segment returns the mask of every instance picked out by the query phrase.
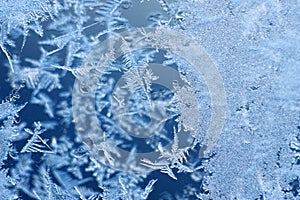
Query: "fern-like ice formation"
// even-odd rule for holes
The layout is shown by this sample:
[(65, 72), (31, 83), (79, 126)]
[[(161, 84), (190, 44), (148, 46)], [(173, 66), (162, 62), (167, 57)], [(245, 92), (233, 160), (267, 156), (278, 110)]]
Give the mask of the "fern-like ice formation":
[(300, 199), (299, 173), (300, 157), (300, 108), (299, 97), (300, 7), (299, 0), (290, 1), (270, 0), (203, 0), (199, 1), (177, 0), (171, 1), (91, 0), (0, 0), (0, 195), (0, 199), (49, 199), (113, 200), (168, 199), (227, 199)]

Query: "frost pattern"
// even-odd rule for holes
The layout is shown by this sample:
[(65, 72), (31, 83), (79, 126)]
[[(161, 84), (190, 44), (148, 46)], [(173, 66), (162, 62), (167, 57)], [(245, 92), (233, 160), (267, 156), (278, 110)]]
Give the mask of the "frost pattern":
[[(83, 200), (118, 199), (214, 199), (300, 199), (299, 177), (300, 155), (299, 88), (300, 66), (299, 58), (300, 46), (300, 1), (255, 0), (194, 1), (176, 0), (172, 2), (162, 0), (138, 2), (125, 0), (1, 0), (0, 5), (0, 96), (1, 100), (0, 107), (0, 199), (79, 199)], [(174, 53), (161, 50), (159, 45), (146, 49), (132, 50), (131, 45), (135, 38), (123, 37), (120, 43), (121, 56), (115, 57), (114, 43), (108, 44), (110, 51), (102, 57), (88, 57), (107, 38), (117, 36), (120, 32), (133, 30), (134, 24), (129, 14), (147, 19), (144, 26), (174, 29), (192, 37), (203, 45), (218, 67), (223, 79), (227, 97), (227, 121), (217, 144), (208, 156), (203, 156), (202, 148), (206, 130), (209, 126), (212, 108), (210, 94), (202, 75), (192, 69), (191, 64)], [(97, 90), (94, 96), (97, 118), (90, 121), (92, 139), (79, 137), (72, 112), (72, 88), (75, 79), (80, 81), (81, 101), (89, 89), (84, 81), (87, 73), (94, 73)], [(189, 146), (184, 148), (178, 138), (185, 132), (193, 132)], [(152, 150), (158, 155), (156, 159), (139, 159), (136, 153), (146, 153)], [(153, 63), (158, 62), (178, 72), (178, 74), (157, 70)], [(167, 79), (167, 75), (176, 76), (176, 80), (166, 87), (159, 87), (160, 80)], [(150, 41), (156, 36), (140, 28), (143, 39)], [(127, 151), (127, 156), (123, 163), (117, 162), (117, 158), (122, 156), (120, 148)], [(79, 113), (89, 113), (93, 108), (79, 106)], [(139, 11), (140, 6), (155, 11), (145, 14)], [(161, 45), (167, 43), (170, 37), (157, 38)], [(103, 66), (98, 72), (95, 66)], [(163, 148), (172, 141), (168, 149)], [(137, 167), (137, 159), (142, 166)]]
[[(299, 18), (299, 1), (290, 2), (274, 1), (244, 1), (233, 0), (220, 2), (215, 1), (183, 2), (178, 1), (181, 10), (189, 10), (182, 25), (186, 31), (200, 41), (215, 60), (223, 77), (227, 94), (228, 116), (223, 133), (213, 156), (204, 165), (206, 172), (203, 180), (202, 191), (198, 193), (199, 199), (299, 199), (299, 190), (298, 179), (295, 175), (299, 165), (295, 161), (290, 144), (299, 133), (299, 88), (295, 88), (299, 80), (299, 61), (298, 56), (300, 37), (294, 33), (299, 31), (299, 22), (293, 19)], [(293, 92), (289, 92), (288, 88), (293, 88)]]

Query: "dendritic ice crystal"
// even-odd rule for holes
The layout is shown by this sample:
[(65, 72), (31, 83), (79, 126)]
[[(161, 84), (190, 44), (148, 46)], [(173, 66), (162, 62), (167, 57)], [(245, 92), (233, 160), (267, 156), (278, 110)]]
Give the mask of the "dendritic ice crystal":
[(267, 200), (300, 199), (300, 0), (146, 0), (0, 0), (0, 200), (20, 199), (53, 200), (79, 199), (84, 200), (187, 200), (191, 199), (208, 200)]

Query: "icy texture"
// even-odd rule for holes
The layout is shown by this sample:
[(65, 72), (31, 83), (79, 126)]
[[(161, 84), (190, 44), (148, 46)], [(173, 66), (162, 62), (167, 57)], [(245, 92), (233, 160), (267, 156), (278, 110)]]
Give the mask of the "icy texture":
[(215, 61), (222, 75), (226, 90), (228, 110), (225, 126), (214, 155), (205, 165), (208, 174), (205, 178), (204, 191), (199, 197), (206, 199), (299, 199), (298, 158), (294, 156), (298, 150), (291, 148), (291, 141), (298, 141), (294, 138), (299, 135), (299, 123), (300, 67), (299, 56), (300, 38), (299, 33), (300, 29), (299, 16), (300, 1), (188, 1), (179, 3), (182, 11), (188, 10), (183, 25), (186, 33), (190, 34), (203, 45)]
[[(178, 0), (172, 1), (82, 0), (0, 0), (0, 95), (2, 99), (0, 105), (0, 199), (79, 199), (83, 200), (114, 199), (138, 200), (143, 199), (242, 199), (300, 199), (300, 37), (300, 1), (260, 0)], [(211, 140), (217, 144), (208, 147), (205, 134), (213, 119), (213, 98), (206, 77), (181, 56), (162, 47), (174, 39), (181, 40), (178, 36), (167, 35), (157, 38), (157, 34), (149, 32), (142, 28), (137, 29), (140, 37), (133, 35), (122, 36), (117, 48), (108, 38), (117, 37), (119, 32), (136, 30), (136, 23), (148, 27), (159, 27), (158, 31), (172, 29), (192, 38), (203, 46), (219, 71), (222, 78), (226, 95), (226, 119), (221, 134)], [(133, 50), (131, 46), (141, 40), (156, 41), (156, 46)], [(90, 82), (94, 84), (95, 94), (90, 95), (88, 86)], [(156, 158), (142, 157), (150, 152), (155, 152)], [(185, 143), (181, 140), (184, 133), (191, 133)], [(92, 118), (83, 118), (94, 111), (98, 113)], [(186, 42), (178, 49), (187, 49), (190, 43)], [(86, 99), (93, 100), (92, 106), (85, 103)], [(126, 159), (121, 156), (120, 149), (126, 152)], [(189, 55), (194, 57), (195, 51), (191, 48)], [(147, 22), (136, 22), (145, 18)], [(74, 96), (74, 90), (78, 92), (79, 96)], [(89, 132), (81, 131), (88, 128)]]

